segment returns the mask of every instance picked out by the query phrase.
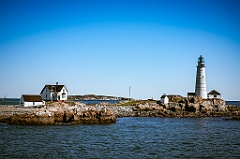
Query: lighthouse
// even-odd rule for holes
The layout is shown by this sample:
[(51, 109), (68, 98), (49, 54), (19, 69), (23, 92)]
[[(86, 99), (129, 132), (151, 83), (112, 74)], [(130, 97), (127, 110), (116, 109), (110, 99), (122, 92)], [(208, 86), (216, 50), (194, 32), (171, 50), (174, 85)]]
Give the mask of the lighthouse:
[(205, 68), (204, 57), (203, 59), (202, 55), (198, 58), (198, 62), (197, 71), (196, 78), (195, 93), (197, 96), (201, 96), (203, 98), (207, 98), (206, 83)]

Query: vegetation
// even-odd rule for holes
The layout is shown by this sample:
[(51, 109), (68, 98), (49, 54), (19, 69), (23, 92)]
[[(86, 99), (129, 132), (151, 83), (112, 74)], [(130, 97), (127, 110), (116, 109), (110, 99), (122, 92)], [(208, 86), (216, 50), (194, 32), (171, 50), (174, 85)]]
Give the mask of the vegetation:
[(158, 101), (150, 99), (146, 100), (128, 100), (122, 101), (116, 104), (118, 106), (135, 106), (139, 104), (143, 104), (147, 102), (150, 103), (148, 102), (153, 102), (154, 103), (158, 102)]
[(19, 105), (20, 99), (21, 98), (0, 98), (0, 105)]
[(91, 94), (88, 94), (84, 95), (70, 95), (68, 96), (68, 100), (127, 100), (130, 98), (120, 97), (113, 96), (99, 95)]

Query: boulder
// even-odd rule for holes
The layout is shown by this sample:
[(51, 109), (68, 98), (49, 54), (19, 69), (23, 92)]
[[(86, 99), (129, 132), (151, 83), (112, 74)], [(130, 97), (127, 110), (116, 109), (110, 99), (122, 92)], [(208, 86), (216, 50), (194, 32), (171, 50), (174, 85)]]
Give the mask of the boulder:
[(236, 111), (240, 110), (239, 109), (237, 106), (233, 105), (227, 105), (226, 109), (231, 112)]
[(202, 103), (203, 100), (201, 96), (195, 96), (190, 98), (189, 97), (189, 102), (192, 103), (196, 104), (197, 103)]
[(63, 122), (63, 120), (64, 112), (62, 111), (55, 111), (54, 114), (54, 121), (55, 123), (59, 123)]
[(114, 111), (108, 108), (103, 106), (93, 107), (80, 104), (81, 105), (74, 105), (66, 103), (62, 103), (54, 102), (56, 103), (51, 103), (41, 108), (27, 108), (23, 107), (19, 109), (15, 107), (6, 109), (1, 109), (1, 110), (5, 111), (0, 113), (0, 122), (5, 122), (10, 124), (33, 125), (38, 125), (61, 124), (94, 124), (115, 123), (116, 121), (116, 117)]
[(213, 111), (213, 106), (212, 105), (202, 104), (201, 104), (199, 108), (199, 111), (203, 113), (209, 113)]
[(11, 116), (7, 122), (8, 124), (25, 125), (50, 125), (54, 124), (54, 117), (52, 116), (44, 115), (38, 116), (35, 114), (21, 114), (19, 115), (15, 115)]
[(218, 111), (222, 112), (226, 112), (227, 110), (227, 109), (226, 105), (218, 105)]
[(186, 98), (179, 95), (169, 95), (168, 98), (169, 98), (169, 102), (173, 102), (177, 103), (182, 102), (186, 100)]
[(224, 100), (222, 99), (217, 98), (213, 98), (212, 101), (213, 104), (218, 105), (225, 105), (226, 104)]
[(212, 101), (204, 99), (201, 103), (202, 106), (206, 106), (213, 105)]
[(185, 111), (192, 112), (198, 112), (200, 107), (199, 104), (195, 104), (191, 103), (185, 106)]
[(116, 116), (117, 117), (121, 117), (134, 116), (134, 112), (133, 114), (135, 107), (131, 106), (109, 106), (108, 108), (112, 110)]
[(168, 108), (169, 109), (174, 112), (176, 112), (181, 111), (181, 107), (180, 107), (179, 103), (171, 102), (167, 104), (169, 105), (167, 106)]
[(225, 118), (225, 120), (240, 120), (240, 116), (232, 116), (234, 117)]
[(92, 109), (87, 110), (79, 112), (74, 119), (79, 119), (72, 122), (74, 123), (89, 124), (104, 124), (115, 123), (116, 121), (116, 117), (113, 110), (105, 108), (100, 109), (102, 110), (97, 110), (92, 108)]

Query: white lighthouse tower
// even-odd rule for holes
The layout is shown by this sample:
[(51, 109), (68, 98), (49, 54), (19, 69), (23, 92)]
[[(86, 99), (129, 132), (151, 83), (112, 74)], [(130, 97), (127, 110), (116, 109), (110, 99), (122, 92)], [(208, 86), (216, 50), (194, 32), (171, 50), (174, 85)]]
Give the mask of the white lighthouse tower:
[(207, 98), (206, 83), (205, 68), (204, 57), (203, 59), (202, 55), (198, 58), (198, 62), (197, 71), (196, 78), (195, 93), (197, 96), (201, 96), (203, 98)]

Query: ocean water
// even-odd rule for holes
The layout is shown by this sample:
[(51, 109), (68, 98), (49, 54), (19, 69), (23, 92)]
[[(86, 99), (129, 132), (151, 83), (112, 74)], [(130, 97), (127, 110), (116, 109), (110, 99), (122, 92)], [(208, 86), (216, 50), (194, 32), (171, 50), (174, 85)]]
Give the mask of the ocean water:
[(226, 101), (226, 104), (229, 105), (235, 105), (239, 107), (240, 109), (240, 101)]
[(231, 120), (223, 120), (223, 118), (184, 118), (180, 119), (174, 118), (152, 118), (135, 117), (131, 118), (118, 118), (116, 124), (102, 125), (65, 125), (43, 126), (21, 126), (0, 124), (0, 159), (17, 158), (62, 158), (66, 159), (89, 158), (126, 158), (137, 158), (199, 158), (240, 158), (240, 122)]

